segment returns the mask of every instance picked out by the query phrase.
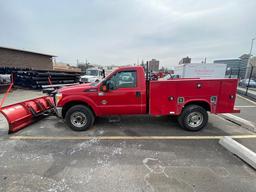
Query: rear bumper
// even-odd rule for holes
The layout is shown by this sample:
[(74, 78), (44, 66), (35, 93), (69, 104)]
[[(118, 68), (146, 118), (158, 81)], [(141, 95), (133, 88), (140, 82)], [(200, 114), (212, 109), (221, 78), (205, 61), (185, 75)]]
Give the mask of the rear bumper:
[(232, 112), (229, 113), (240, 113), (240, 109), (236, 108), (234, 108)]

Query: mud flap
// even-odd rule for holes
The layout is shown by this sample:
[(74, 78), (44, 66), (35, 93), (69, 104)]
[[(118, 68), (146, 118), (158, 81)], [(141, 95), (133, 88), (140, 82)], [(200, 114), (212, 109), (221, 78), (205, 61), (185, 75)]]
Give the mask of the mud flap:
[(47, 115), (54, 113), (55, 109), (53, 98), (49, 96), (43, 96), (45, 97), (41, 97), (14, 104), (1, 108), (0, 111), (4, 116), (7, 120), (9, 125), (9, 133), (13, 133), (29, 125)]

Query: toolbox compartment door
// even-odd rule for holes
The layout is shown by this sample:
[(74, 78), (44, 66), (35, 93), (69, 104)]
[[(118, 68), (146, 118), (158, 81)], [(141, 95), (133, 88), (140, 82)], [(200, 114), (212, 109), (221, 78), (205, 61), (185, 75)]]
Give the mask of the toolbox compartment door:
[(216, 113), (232, 113), (234, 110), (235, 101), (236, 97), (237, 87), (238, 80), (236, 79), (226, 79), (222, 81), (221, 82), (220, 92), (218, 97), (217, 104)]
[(177, 104), (176, 89), (177, 84), (175, 82), (167, 81), (151, 81), (150, 84), (149, 104), (149, 114), (154, 115), (171, 115), (176, 113)]

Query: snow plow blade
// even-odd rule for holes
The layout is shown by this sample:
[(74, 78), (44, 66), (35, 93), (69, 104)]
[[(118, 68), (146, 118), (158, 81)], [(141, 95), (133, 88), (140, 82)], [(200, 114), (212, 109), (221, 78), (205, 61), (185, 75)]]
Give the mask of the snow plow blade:
[(45, 97), (34, 98), (36, 99), (28, 100), (23, 102), (17, 103), (1, 108), (0, 111), (5, 117), (7, 119), (9, 126), (9, 133), (13, 133), (29, 125), (45, 116), (50, 114), (54, 112), (55, 110), (54, 102), (52, 97), (48, 96), (43, 96)]

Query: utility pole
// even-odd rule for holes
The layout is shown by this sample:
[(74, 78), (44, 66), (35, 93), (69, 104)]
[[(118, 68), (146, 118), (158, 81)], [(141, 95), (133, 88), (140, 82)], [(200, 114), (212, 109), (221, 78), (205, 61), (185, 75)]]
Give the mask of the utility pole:
[(256, 38), (252, 38), (251, 42), (250, 53), (249, 51), (249, 56), (246, 69), (245, 79), (247, 79), (249, 75), (249, 74), (250, 60), (252, 52), (253, 47), (253, 43), (255, 39)]
[(251, 66), (251, 71), (249, 77), (248, 83), (246, 89), (245, 95), (247, 96), (248, 92), (248, 91), (250, 84), (251, 79), (253, 70), (253, 66)]

